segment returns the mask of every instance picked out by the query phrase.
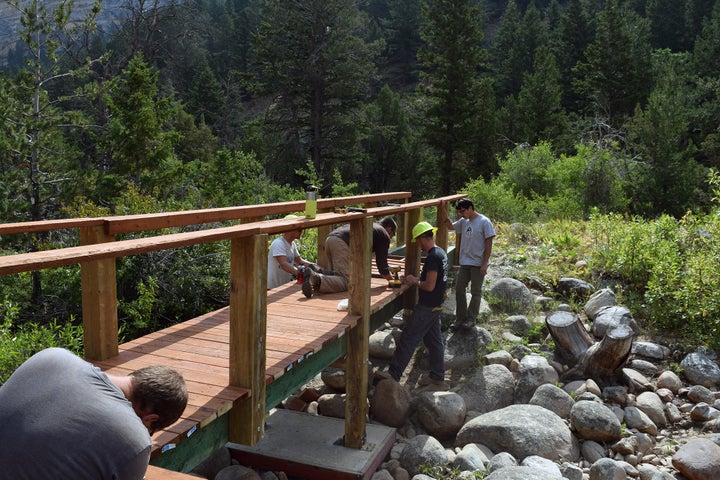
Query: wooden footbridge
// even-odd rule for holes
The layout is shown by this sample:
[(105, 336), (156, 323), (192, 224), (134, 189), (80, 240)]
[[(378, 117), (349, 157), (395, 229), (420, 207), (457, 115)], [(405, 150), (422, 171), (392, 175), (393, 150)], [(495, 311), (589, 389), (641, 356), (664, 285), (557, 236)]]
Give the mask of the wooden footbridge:
[[(391, 214), (398, 219), (399, 228), (396, 237), (399, 255), (390, 261), (402, 263), (404, 272), (419, 273), (421, 255), (410, 241), (410, 227), (424, 218), (441, 225), (443, 218), (426, 218), (424, 210), (458, 199), (460, 195), (410, 202), (410, 191), (320, 199), (316, 218), (283, 219), (283, 215), (304, 210), (304, 201), (152, 214), (0, 224), (0, 235), (29, 234), (42, 231), (79, 229), (80, 246), (0, 257), (0, 276), (77, 264), (81, 265), (82, 315), (85, 358), (110, 373), (123, 374), (154, 363), (172, 366), (183, 374), (189, 390), (189, 403), (179, 421), (152, 436), (154, 445), (147, 479), (180, 478), (206, 458), (211, 452), (231, 442), (251, 446), (263, 440), (268, 412), (331, 364), (341, 361), (346, 371), (347, 389), (343, 448), (362, 450), (366, 432), (368, 373), (368, 337), (371, 332), (403, 308), (415, 305), (417, 289), (388, 288), (387, 281), (372, 273), (371, 258), (372, 221)], [(230, 305), (119, 345), (115, 258), (220, 241), (230, 242)], [(305, 298), (295, 282), (267, 291), (267, 254), (269, 236), (298, 228), (318, 228), (318, 261), (324, 262), (323, 241), (334, 225), (349, 222), (351, 230), (351, 267), (349, 291)], [(143, 238), (117, 239), (123, 235), (149, 231), (160, 232)], [(337, 207), (360, 205), (366, 211), (335, 213)], [(204, 229), (180, 233), (165, 233), (191, 224)], [(436, 243), (447, 248), (445, 229), (439, 229)], [(337, 309), (340, 301), (348, 298), (348, 311)], [(437, 215), (444, 216), (446, 209), (440, 208)]]

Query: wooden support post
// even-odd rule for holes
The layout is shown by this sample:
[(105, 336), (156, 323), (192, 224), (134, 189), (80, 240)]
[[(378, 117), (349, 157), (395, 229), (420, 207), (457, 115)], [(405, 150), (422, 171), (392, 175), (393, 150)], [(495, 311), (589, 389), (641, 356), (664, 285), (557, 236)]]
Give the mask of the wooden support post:
[(369, 217), (350, 221), (350, 245), (349, 314), (360, 315), (359, 323), (348, 332), (347, 339), (346, 398), (345, 413), (345, 428), (344, 445), (349, 448), (361, 448), (364, 444), (367, 410), (368, 373), (369, 357), (370, 295), (371, 261), (371, 251), (373, 224), (373, 219)]
[[(324, 268), (328, 268), (328, 270), (330, 266), (325, 251), (325, 241), (329, 234), (332, 230), (332, 225), (323, 225), (317, 228), (317, 263)], [(327, 209), (323, 209), (319, 213), (330, 212), (333, 210)]]
[(436, 222), (437, 232), (435, 239), (435, 243), (440, 247), (446, 252), (448, 251), (448, 228), (444, 221), (448, 218), (447, 205), (444, 201), (437, 208)]
[(251, 236), (231, 240), (229, 319), (229, 338), (230, 344), (229, 361), (229, 385), (250, 389), (250, 396), (242, 400), (229, 411), (229, 438), (231, 442), (253, 445), (263, 438), (264, 430), (266, 387), (266, 326), (267, 304), (267, 234)]
[[(418, 276), (420, 272), (421, 258), (421, 251), (416, 242), (412, 240), (412, 230), (415, 225), (421, 221), (422, 215), (421, 209), (417, 208), (406, 213), (406, 227), (405, 243), (406, 247), (405, 252), (405, 269), (406, 275), (410, 274)], [(418, 301), (418, 293), (417, 288), (412, 288), (404, 294), (403, 307), (406, 309), (412, 309)]]
[[(406, 215), (402, 214), (397, 216), (397, 223), (398, 227), (395, 238), (397, 246), (399, 247), (403, 245), (407, 247), (406, 238), (407, 225), (406, 224)], [(408, 201), (408, 199), (401, 199), (400, 204), (406, 204)]]
[[(84, 339), (84, 357), (89, 360), (103, 360), (118, 355), (118, 328), (116, 270), (114, 258), (85, 262), (80, 264), (81, 276), (82, 313)], [(106, 234), (103, 226), (80, 227), (80, 241), (82, 245), (88, 245), (115, 241), (114, 235)]]

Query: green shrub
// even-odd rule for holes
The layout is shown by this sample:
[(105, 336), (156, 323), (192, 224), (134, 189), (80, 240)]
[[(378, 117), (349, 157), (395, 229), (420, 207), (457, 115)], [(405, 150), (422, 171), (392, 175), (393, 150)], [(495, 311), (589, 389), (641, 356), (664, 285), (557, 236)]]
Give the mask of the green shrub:
[(717, 266), (720, 255), (720, 222), (717, 211), (707, 215), (688, 214), (679, 221), (666, 215), (647, 222), (638, 218), (624, 219), (617, 215), (595, 216), (590, 220), (590, 230), (593, 234), (593, 248), (590, 253), (591, 266), (600, 277), (617, 279), (635, 294), (629, 306), (634, 315), (643, 317), (647, 325), (670, 331), (715, 348), (720, 347), (720, 277), (717, 273)]
[(60, 323), (54, 320), (48, 324), (41, 326), (35, 323), (26, 323), (16, 326), (19, 309), (6, 299), (0, 306), (0, 382), (5, 382), (15, 369), (32, 355), (46, 348), (53, 347), (66, 348), (81, 356), (83, 350), (82, 339), (82, 326), (75, 325), (74, 318), (70, 318), (68, 322)]
[(532, 223), (535, 218), (530, 202), (522, 197), (516, 194), (502, 183), (497, 181), (487, 183), (481, 178), (467, 184), (464, 190), (474, 202), (476, 211), (485, 215), (494, 222), (517, 222)]

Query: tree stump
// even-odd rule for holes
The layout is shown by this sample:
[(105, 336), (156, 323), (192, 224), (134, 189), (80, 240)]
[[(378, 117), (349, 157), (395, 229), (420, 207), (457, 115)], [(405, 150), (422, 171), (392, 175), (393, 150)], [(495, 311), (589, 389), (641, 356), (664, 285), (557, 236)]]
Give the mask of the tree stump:
[(583, 326), (579, 316), (571, 312), (559, 311), (549, 314), (546, 320), (546, 324), (556, 344), (556, 353), (572, 368), (562, 375), (563, 380), (591, 378), (602, 383), (612, 380), (624, 364), (630, 354), (634, 333), (628, 325), (620, 325), (608, 331), (601, 341), (595, 342)]
[(590, 335), (583, 326), (577, 314), (566, 311), (557, 311), (547, 316), (546, 323), (549, 331), (555, 342), (557, 350), (561, 357), (566, 360), (576, 360), (582, 356), (594, 342)]
[(599, 342), (591, 346), (587, 353), (589, 358), (588, 365), (589, 371), (595, 372), (599, 375), (604, 376), (614, 375), (617, 370), (625, 363), (631, 351), (634, 334), (630, 326), (622, 324), (607, 332), (603, 339)]

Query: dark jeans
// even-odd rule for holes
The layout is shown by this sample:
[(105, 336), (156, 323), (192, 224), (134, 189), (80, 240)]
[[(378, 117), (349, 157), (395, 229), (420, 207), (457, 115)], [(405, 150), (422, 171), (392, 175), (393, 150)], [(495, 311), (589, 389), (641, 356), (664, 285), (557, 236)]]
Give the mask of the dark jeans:
[[(485, 276), (480, 273), (482, 267), (474, 266), (466, 266), (460, 265), (456, 279), (456, 323), (462, 323), (466, 322), (472, 324), (476, 323), (480, 308), (482, 295), (482, 288)], [(468, 284), (470, 284), (471, 300), (469, 306), (467, 305), (466, 292)]]
[(403, 332), (389, 367), (388, 373), (396, 380), (400, 379), (421, 339), (429, 351), (430, 378), (437, 380), (444, 380), (444, 344), (441, 329), (440, 317), (441, 311), (434, 311), (429, 307), (417, 304)]

